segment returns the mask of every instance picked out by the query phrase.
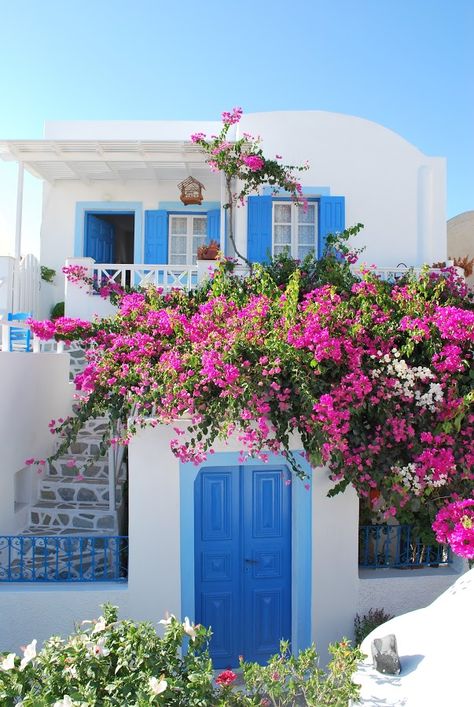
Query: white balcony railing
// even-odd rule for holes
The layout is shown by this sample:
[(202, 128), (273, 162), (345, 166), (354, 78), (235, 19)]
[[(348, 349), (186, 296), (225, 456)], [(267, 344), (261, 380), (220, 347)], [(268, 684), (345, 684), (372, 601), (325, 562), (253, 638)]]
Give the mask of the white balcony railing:
[(165, 290), (178, 289), (190, 290), (197, 285), (198, 277), (198, 271), (197, 266), (166, 265), (124, 264), (111, 264), (95, 263), (91, 268), (91, 276), (99, 286), (108, 282), (116, 283), (124, 287), (146, 287), (150, 286), (161, 287)]

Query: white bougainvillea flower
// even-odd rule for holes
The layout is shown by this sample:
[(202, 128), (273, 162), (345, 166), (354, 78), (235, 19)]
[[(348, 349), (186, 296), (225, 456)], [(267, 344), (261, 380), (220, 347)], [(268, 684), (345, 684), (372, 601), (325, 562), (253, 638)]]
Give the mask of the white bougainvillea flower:
[(194, 627), (190, 622), (188, 617), (185, 617), (185, 619), (183, 623), (183, 627), (184, 631), (191, 639), (191, 640), (195, 640), (197, 634)]
[(7, 671), (6, 670), (14, 669), (15, 665), (14, 664), (14, 660), (17, 654), (13, 653), (9, 653), (0, 663), (0, 669)]
[(20, 670), (23, 671), (27, 664), (33, 660), (36, 656), (36, 651), (37, 639), (34, 639), (31, 643), (24, 648), (24, 656), (20, 664)]
[(157, 677), (149, 677), (149, 687), (151, 691), (154, 695), (158, 695), (164, 692), (167, 688), (167, 681), (161, 677), (159, 681)]

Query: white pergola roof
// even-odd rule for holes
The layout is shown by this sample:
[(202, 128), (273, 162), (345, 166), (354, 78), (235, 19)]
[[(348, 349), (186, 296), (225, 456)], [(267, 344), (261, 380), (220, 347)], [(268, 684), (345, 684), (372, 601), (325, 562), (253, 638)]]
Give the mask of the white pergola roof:
[(59, 180), (75, 180), (87, 183), (103, 180), (111, 181), (147, 180), (180, 180), (185, 175), (209, 174), (209, 169), (205, 162), (205, 157), (198, 146), (186, 141), (93, 140), (9, 140), (0, 142), (0, 156), (3, 160), (19, 162), (33, 175), (52, 183)]

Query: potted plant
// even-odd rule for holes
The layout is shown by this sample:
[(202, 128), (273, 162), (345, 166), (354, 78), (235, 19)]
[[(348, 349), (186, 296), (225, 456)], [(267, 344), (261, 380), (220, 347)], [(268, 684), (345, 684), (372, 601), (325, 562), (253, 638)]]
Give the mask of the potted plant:
[(220, 249), (220, 244), (214, 239), (198, 247), (197, 252), (197, 260), (216, 260)]

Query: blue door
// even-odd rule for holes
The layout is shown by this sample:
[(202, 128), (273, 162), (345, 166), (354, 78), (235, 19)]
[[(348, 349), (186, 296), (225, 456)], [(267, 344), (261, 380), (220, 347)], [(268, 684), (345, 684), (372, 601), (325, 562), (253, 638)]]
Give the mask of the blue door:
[(91, 213), (87, 213), (85, 224), (84, 257), (90, 257), (99, 263), (113, 263), (115, 259), (115, 229), (114, 225)]
[(241, 654), (245, 659), (263, 663), (279, 649), (280, 639), (291, 639), (291, 487), (285, 483), (289, 475), (288, 469), (269, 465), (262, 467), (241, 467), (203, 468), (197, 477), (195, 491), (195, 621), (212, 628), (213, 636), (209, 645), (215, 668), (236, 667)]

